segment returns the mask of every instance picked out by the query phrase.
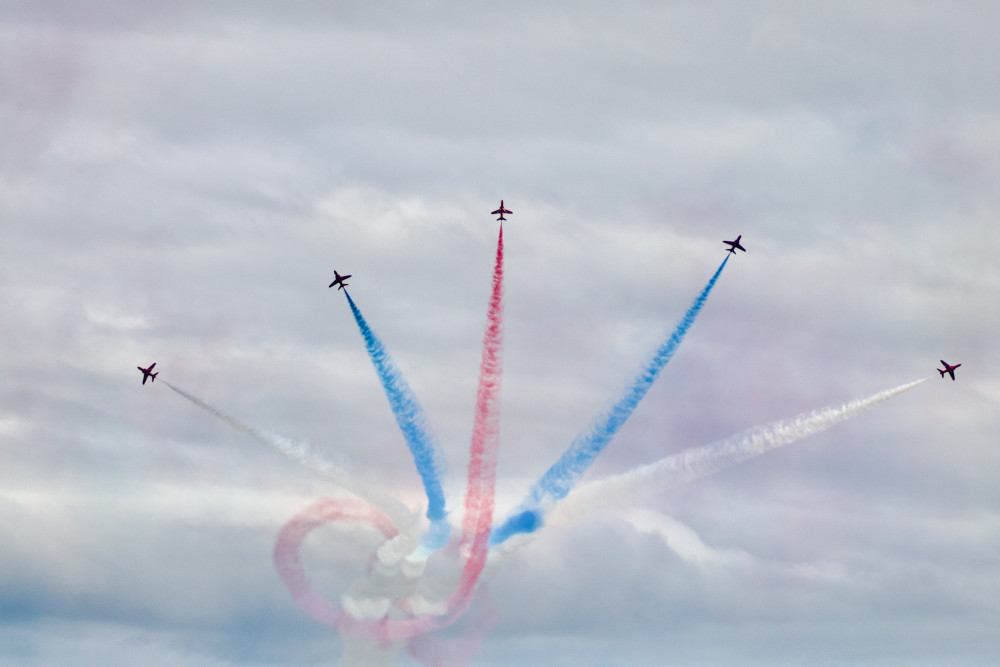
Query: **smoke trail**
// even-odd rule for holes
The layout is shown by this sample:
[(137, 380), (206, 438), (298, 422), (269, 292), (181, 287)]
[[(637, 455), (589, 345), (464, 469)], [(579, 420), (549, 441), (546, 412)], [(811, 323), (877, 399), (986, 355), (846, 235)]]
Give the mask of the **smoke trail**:
[(346, 472), (328, 460), (319, 455), (305, 444), (293, 442), (286, 438), (243, 423), (230, 415), (164, 380), (160, 381), (169, 388), (197, 406), (221, 420), (237, 431), (253, 438), (273, 448), (284, 455), (303, 465), (333, 478), (339, 483), (346, 478)]
[(424, 549), (434, 550), (447, 542), (451, 532), (446, 519), (445, 497), (440, 480), (444, 467), (437, 443), (427, 429), (425, 413), (380, 340), (368, 324), (348, 292), (344, 290), (367, 350), (381, 382), (393, 413), (406, 441), (423, 484), (428, 501), (426, 515), (431, 522), (431, 528), (425, 539)]
[(583, 434), (577, 437), (563, 455), (532, 488), (526, 498), (506, 521), (494, 530), (491, 544), (500, 544), (515, 534), (535, 531), (541, 524), (543, 515), (551, 505), (565, 497), (628, 419), (654, 383), (664, 366), (668, 363), (696, 318), (729, 259), (728, 254), (708, 283), (689, 308), (668, 339), (663, 342), (640, 374), (626, 390), (622, 397)]
[(495, 476), (499, 442), (500, 406), (499, 398), (502, 376), (503, 308), (503, 262), (504, 256), (503, 229), (501, 224), (499, 234), (489, 309), (483, 343), (479, 383), (470, 451), (463, 531), (462, 547), (469, 552), (467, 564), (452, 602), (457, 603), (464, 609), (470, 601), (475, 585), (485, 565), (489, 550), (489, 538), (493, 515), (495, 495)]
[[(351, 505), (338, 504), (330, 508), (325, 506), (314, 512), (306, 511), (303, 516), (290, 521), (280, 535), (274, 554), (276, 567), (301, 608), (318, 620), (352, 636), (374, 640), (382, 644), (419, 635), (451, 625), (462, 615), (470, 603), (479, 577), (486, 565), (489, 552), (489, 537), (493, 514), (496, 459), (499, 445), (499, 394), (502, 372), (503, 258), (503, 233), (500, 229), (480, 371), (480, 378), (471, 444), (462, 541), (460, 549), (465, 561), (456, 590), (449, 596), (440, 615), (425, 614), (403, 619), (390, 618), (384, 613), (380, 619), (360, 618), (323, 599), (311, 590), (298, 557), (300, 546), (306, 535), (326, 520), (362, 520), (372, 522), (378, 527), (377, 516)], [(400, 611), (406, 611), (406, 606), (399, 606)]]
[(464, 504), (463, 535), (460, 550), (466, 560), (457, 587), (448, 599), (444, 614), (437, 616), (426, 615), (404, 620), (383, 619), (377, 622), (356, 619), (346, 614), (337, 627), (343, 632), (367, 636), (382, 642), (407, 638), (452, 625), (470, 604), (478, 579), (486, 565), (489, 552), (489, 536), (493, 518), (496, 462), (499, 445), (499, 394), (502, 376), (503, 265), (504, 252), (502, 226), (499, 235), (480, 369), (480, 377), (471, 443), (466, 495)]
[(322, 457), (304, 444), (297, 444), (286, 438), (249, 425), (164, 380), (160, 381), (170, 389), (195, 405), (224, 422), (237, 431), (249, 436), (297, 462), (323, 474), (345, 489), (365, 500), (389, 517), (399, 534), (395, 540), (383, 546), (378, 555), (385, 564), (394, 564), (412, 552), (417, 545), (416, 530), (418, 526), (412, 513), (399, 501), (350, 477), (347, 472)]
[(315, 502), (288, 521), (279, 533), (273, 552), (273, 558), (277, 571), (299, 607), (321, 622), (335, 628), (344, 614), (342, 610), (317, 594), (311, 588), (299, 555), (302, 542), (313, 530), (330, 521), (345, 521), (357, 523), (370, 523), (384, 534), (387, 539), (393, 538), (397, 531), (389, 517), (369, 503), (354, 499), (335, 500), (326, 499)]
[(552, 512), (552, 523), (562, 523), (583, 518), (605, 510), (613, 511), (636, 504), (644, 498), (669, 488), (707, 475), (818, 433), (853, 417), (917, 386), (929, 378), (925, 378), (837, 406), (830, 406), (786, 419), (755, 427), (711, 444), (691, 449), (636, 468), (631, 471), (582, 485), (576, 489)]

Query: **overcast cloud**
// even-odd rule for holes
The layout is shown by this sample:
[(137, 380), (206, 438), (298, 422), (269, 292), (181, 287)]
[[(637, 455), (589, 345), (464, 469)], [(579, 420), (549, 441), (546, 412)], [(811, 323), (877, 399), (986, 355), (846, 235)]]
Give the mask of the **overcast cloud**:
[[(741, 234), (748, 252), (732, 259), (670, 365), (586, 479), (612, 474), (752, 427), (934, 375), (927, 383), (829, 431), (653, 498), (626, 513), (544, 530), (504, 562), (489, 585), (498, 620), (470, 665), (995, 665), (1000, 657), (1000, 379), (997, 224), (1000, 207), (1000, 6), (990, 2), (586, 2), (13, 2), (0, 7), (0, 665), (339, 664), (345, 641), (298, 609), (271, 564), (274, 540), (285, 521), (316, 499), (340, 493), (327, 479), (228, 427), (157, 383), (140, 387), (136, 366), (156, 362), (163, 378), (252, 424), (299, 441), (418, 509), (421, 485), (343, 296), (327, 288), (334, 269), (353, 274), (351, 293), (419, 397), (448, 460), (451, 499), (462, 493), (497, 225), (489, 213), (501, 198), (514, 212), (506, 226), (506, 341), (497, 503), (506, 511), (620, 391), (681, 317), (723, 258), (722, 240)], [(361, 575), (377, 542), (371, 533), (329, 526), (302, 556), (318, 588), (334, 601)], [(954, 383), (932, 372), (940, 358), (963, 364)], [(440, 635), (451, 642), (475, 634), (474, 617)], [(419, 664), (400, 649), (398, 664)]]

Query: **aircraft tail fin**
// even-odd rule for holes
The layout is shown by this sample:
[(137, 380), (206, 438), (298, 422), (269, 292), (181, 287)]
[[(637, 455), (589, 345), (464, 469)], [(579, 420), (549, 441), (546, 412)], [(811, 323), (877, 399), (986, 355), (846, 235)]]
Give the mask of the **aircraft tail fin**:
[(158, 374), (158, 372), (156, 373), (152, 373), (151, 376), (151, 382), (155, 382), (155, 380)]

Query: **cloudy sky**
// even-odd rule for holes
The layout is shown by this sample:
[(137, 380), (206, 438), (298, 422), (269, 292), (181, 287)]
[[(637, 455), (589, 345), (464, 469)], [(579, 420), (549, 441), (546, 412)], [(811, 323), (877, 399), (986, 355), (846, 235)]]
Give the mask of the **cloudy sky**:
[[(499, 568), (489, 586), (497, 621), (470, 665), (994, 665), (1000, 657), (1000, 358), (996, 224), (1000, 210), (1000, 7), (991, 2), (316, 2), (7, 1), (0, 13), (0, 665), (108, 665), (420, 664), (401, 646), (395, 655), (343, 659), (345, 640), (298, 609), (271, 564), (275, 537), (287, 519), (315, 500), (342, 493), (324, 477), (228, 427), (158, 383), (140, 387), (137, 366), (156, 362), (161, 377), (248, 422), (302, 443), (419, 510), (421, 487), (344, 297), (327, 288), (334, 268), (353, 274), (351, 293), (421, 400), (448, 460), (451, 498), (462, 493), (497, 225), (489, 213), (502, 197), (514, 212), (506, 226), (506, 331), (498, 505), (509, 509), (580, 431), (613, 400), (673, 327), (723, 259), (722, 240), (741, 234), (748, 251), (729, 262), (693, 329), (637, 412), (587, 476), (597, 479), (761, 424), (932, 376), (926, 383), (843, 425), (609, 516), (544, 529)], [(333, 601), (362, 574), (376, 541), (370, 532), (329, 525), (302, 556), (315, 582)], [(439, 637), (455, 646), (476, 637), (474, 617)], [(954, 383), (932, 372), (939, 359), (964, 363)]]

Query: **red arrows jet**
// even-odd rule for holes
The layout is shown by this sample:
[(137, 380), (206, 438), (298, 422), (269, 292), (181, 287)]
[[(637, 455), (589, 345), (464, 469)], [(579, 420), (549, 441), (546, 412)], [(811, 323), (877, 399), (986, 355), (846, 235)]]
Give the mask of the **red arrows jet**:
[(735, 254), (736, 249), (738, 249), (745, 252), (747, 250), (740, 244), (741, 236), (743, 235), (739, 235), (734, 241), (728, 241), (724, 240), (723, 243), (729, 245), (730, 247), (728, 250), (728, 252)]
[(335, 284), (338, 288), (338, 290), (343, 289), (348, 284), (344, 281), (352, 276), (350, 274), (342, 276), (335, 270), (335, 279), (329, 286), (331, 289)]
[(154, 373), (152, 371), (156, 364), (155, 362), (147, 368), (137, 367), (143, 374), (142, 384), (144, 385), (148, 378), (152, 383), (158, 375), (158, 372)]
[(490, 213), (494, 215), (499, 214), (498, 221), (502, 221), (506, 220), (503, 214), (512, 214), (513, 212), (509, 210), (504, 207), (504, 202), (505, 201), (501, 200), (500, 207)]
[(949, 374), (952, 380), (955, 381), (955, 375), (954, 371), (963, 364), (959, 363), (951, 366), (942, 359), (941, 362), (945, 368), (943, 369), (937, 369), (943, 379), (945, 373)]

